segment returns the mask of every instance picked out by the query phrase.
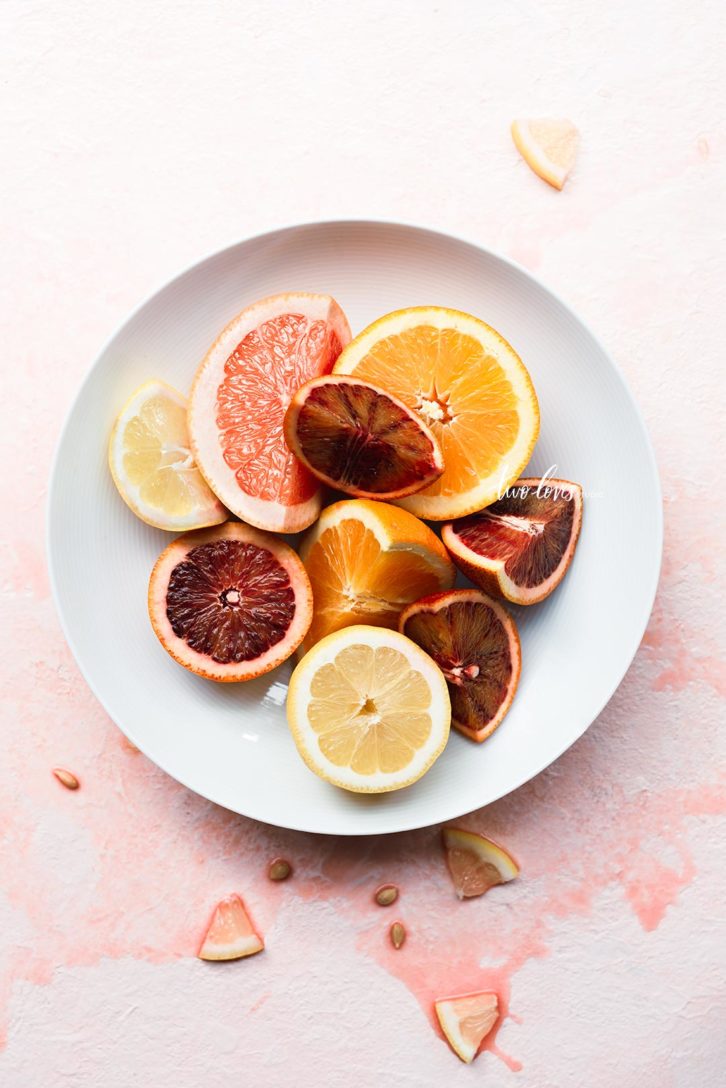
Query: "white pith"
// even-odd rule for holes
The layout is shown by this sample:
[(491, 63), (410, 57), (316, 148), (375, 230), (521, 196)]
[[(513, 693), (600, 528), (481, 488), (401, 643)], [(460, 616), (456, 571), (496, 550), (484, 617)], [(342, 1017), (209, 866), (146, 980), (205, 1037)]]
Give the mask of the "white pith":
[[(208, 487), (207, 501), (189, 512), (188, 516), (170, 518), (160, 509), (147, 503), (141, 496), (139, 486), (132, 483), (127, 477), (123, 462), (126, 451), (124, 440), (125, 432), (129, 422), (137, 416), (145, 403), (153, 397), (160, 396), (183, 408), (187, 407), (187, 399), (173, 387), (158, 379), (153, 379), (140, 386), (125, 405), (115, 423), (109, 444), (109, 464), (113, 478), (120, 493), (135, 514), (150, 525), (168, 531), (184, 531), (221, 523), (227, 518), (227, 511)], [(186, 454), (184, 462), (168, 465), (168, 471), (183, 472), (196, 467), (189, 442), (189, 447), (173, 447)]]
[(228, 324), (208, 351), (195, 376), (189, 401), (189, 428), (193, 452), (201, 473), (215, 493), (228, 509), (248, 523), (264, 530), (292, 533), (308, 527), (317, 517), (321, 507), (321, 496), (318, 492), (305, 502), (284, 506), (273, 500), (261, 499), (242, 491), (233, 471), (224, 460), (217, 427), (217, 392), (223, 376), (226, 361), (246, 335), (263, 323), (285, 313), (302, 313), (311, 321), (323, 320), (335, 330), (343, 347), (350, 340), (350, 330), (346, 318), (339, 306), (330, 296), (298, 292), (293, 292), (264, 299), (245, 309)]
[[(425, 773), (444, 748), (449, 735), (450, 721), (450, 701), (444, 677), (433, 661), (422, 650), (403, 635), (383, 628), (355, 625), (326, 636), (297, 665), (289, 683), (287, 706), (288, 723), (301, 755), (311, 770), (338, 786), (357, 792), (384, 792), (410, 784)], [(308, 721), (308, 707), (311, 701), (311, 686), (315, 676), (322, 667), (333, 662), (342, 649), (355, 644), (362, 644), (373, 648), (390, 647), (402, 653), (413, 669), (422, 674), (428, 683), (432, 701), (426, 711), (431, 721), (431, 731), (424, 745), (415, 752), (407, 766), (394, 772), (377, 771), (368, 776), (331, 762), (321, 751), (317, 734)], [(375, 691), (370, 696), (375, 699)]]

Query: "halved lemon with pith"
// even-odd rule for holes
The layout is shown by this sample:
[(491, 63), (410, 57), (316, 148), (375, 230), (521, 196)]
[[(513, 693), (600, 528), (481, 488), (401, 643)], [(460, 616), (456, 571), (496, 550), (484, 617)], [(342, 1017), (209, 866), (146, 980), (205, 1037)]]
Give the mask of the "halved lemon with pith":
[(356, 624), (329, 635), (316, 644), (298, 664), (291, 677), (287, 701), (288, 722), (299, 753), (312, 771), (332, 784), (354, 792), (381, 793), (408, 786), (424, 774), (443, 751), (449, 735), (451, 711), (447, 685), (439, 668), (416, 644), (396, 631)]
[(489, 505), (520, 475), (532, 452), (539, 432), (539, 407), (530, 376), (516, 351), (497, 331), (476, 317), (454, 309), (432, 306), (395, 311), (374, 322), (347, 345), (338, 358), (333, 372), (350, 375), (380, 386), (418, 413), (432, 430), (442, 450), (445, 466), (443, 475), (421, 491), (394, 501), (420, 518), (440, 520), (466, 515)]
[(179, 392), (161, 380), (152, 380), (142, 385), (133, 393), (116, 420), (109, 443), (109, 467), (120, 495), (135, 514), (149, 525), (169, 531), (181, 531), (201, 528), (223, 523), (229, 515), (204, 480), (192, 456), (187, 426), (187, 401)]

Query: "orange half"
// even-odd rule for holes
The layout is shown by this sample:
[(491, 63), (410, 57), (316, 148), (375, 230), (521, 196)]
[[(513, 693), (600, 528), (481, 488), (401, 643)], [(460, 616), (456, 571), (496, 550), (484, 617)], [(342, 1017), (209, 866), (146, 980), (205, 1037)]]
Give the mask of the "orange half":
[(342, 351), (334, 367), (335, 373), (350, 374), (381, 387), (417, 412), (434, 433), (444, 454), (444, 475), (423, 490), (395, 502), (423, 519), (444, 520), (477, 511), (494, 501), (503, 490), (519, 476), (530, 457), (539, 432), (539, 407), (531, 379), (519, 356), (503, 337), (487, 324), (472, 315), (442, 307), (419, 307), (393, 312), (369, 326)]

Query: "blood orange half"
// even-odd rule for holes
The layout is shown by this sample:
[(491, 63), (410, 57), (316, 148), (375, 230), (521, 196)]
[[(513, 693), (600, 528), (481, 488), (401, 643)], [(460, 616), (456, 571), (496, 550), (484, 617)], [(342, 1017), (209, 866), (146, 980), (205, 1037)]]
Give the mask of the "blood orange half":
[(292, 395), (307, 380), (329, 372), (350, 337), (349, 323), (339, 305), (330, 296), (299, 292), (270, 296), (245, 309), (227, 325), (208, 352), (195, 375), (189, 403), (189, 431), (194, 458), (204, 478), (226, 507), (249, 524), (271, 531), (296, 532), (314, 523), (321, 509), (320, 483), (289, 451), (283, 436), (283, 418)]
[(288, 658), (304, 638), (312, 618), (312, 592), (305, 569), (295, 552), (284, 542), (241, 523), (231, 522), (214, 528), (183, 535), (166, 548), (157, 561), (150, 578), (148, 604), (152, 626), (163, 647), (180, 665), (206, 678), (224, 682), (249, 680), (271, 670)]
[(561, 582), (573, 558), (582, 522), (582, 490), (579, 484), (559, 479), (524, 478), (515, 482), (501, 498), (480, 513), (443, 525), (442, 539), (459, 569), (485, 591), (520, 605), (536, 604), (548, 596)]

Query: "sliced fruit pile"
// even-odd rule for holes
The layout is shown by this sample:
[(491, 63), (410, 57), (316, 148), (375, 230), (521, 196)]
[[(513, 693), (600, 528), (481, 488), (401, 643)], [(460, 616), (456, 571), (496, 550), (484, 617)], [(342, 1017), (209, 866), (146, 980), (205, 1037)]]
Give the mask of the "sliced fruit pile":
[[(512, 705), (520, 675), (521, 653), (516, 623), (495, 597), (526, 606), (542, 600), (560, 583), (573, 558), (583, 514), (580, 486), (561, 480), (519, 479), (539, 433), (539, 405), (530, 377), (516, 351), (499, 333), (475, 316), (443, 307), (417, 307), (386, 314), (352, 339), (348, 320), (330, 295), (293, 292), (266, 298), (243, 309), (221, 332), (199, 365), (188, 400), (159, 380), (138, 388), (121, 412), (111, 436), (108, 463), (122, 498), (137, 515), (156, 528), (184, 533), (162, 552), (150, 576), (148, 603), (153, 630), (171, 658), (201, 677), (224, 682), (250, 680), (280, 665), (298, 649), (302, 656), (290, 680), (287, 712), (292, 736), (303, 760), (318, 776), (346, 790), (379, 794), (409, 785), (426, 773), (446, 745), (450, 724), (471, 740), (483, 741), (495, 731)], [(548, 135), (551, 150), (570, 146), (566, 134), (529, 126), (530, 137)], [(275, 534), (307, 530), (297, 552)], [(491, 858), (478, 858), (474, 881), (492, 878)], [(457, 567), (480, 588), (453, 589)], [(352, 496), (327, 505), (330, 489)], [(421, 519), (444, 523), (441, 537)]]

